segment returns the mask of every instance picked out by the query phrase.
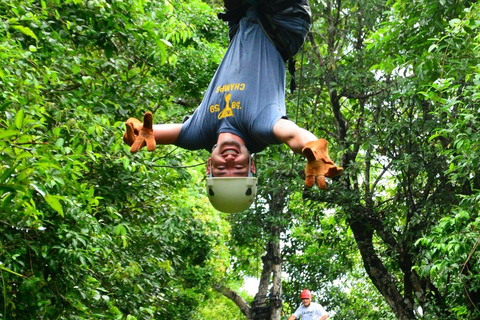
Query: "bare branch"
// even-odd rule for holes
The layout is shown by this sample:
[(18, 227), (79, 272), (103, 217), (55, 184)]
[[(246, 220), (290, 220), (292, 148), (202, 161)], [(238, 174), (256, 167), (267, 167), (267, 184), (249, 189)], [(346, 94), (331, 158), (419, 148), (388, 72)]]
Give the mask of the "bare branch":
[(218, 284), (214, 286), (215, 290), (229, 299), (235, 303), (246, 317), (247, 320), (251, 320), (251, 308), (245, 300), (237, 293), (229, 288), (225, 287), (224, 285)]

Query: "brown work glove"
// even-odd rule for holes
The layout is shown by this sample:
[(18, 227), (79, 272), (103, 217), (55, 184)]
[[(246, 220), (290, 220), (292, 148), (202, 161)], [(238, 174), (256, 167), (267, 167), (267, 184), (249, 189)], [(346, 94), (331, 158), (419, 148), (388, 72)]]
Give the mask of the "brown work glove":
[(131, 146), (130, 151), (132, 153), (137, 153), (140, 149), (146, 145), (149, 152), (155, 150), (156, 144), (153, 132), (153, 116), (151, 112), (145, 112), (143, 119), (143, 124), (138, 119), (134, 118), (130, 118), (125, 122), (126, 130), (123, 137), (123, 141), (128, 145)]
[(328, 142), (324, 139), (319, 139), (315, 141), (308, 142), (302, 150), (302, 153), (307, 157), (307, 162), (305, 170), (306, 177), (305, 182), (306, 187), (313, 187), (316, 181), (320, 189), (328, 189), (325, 181), (325, 177), (335, 177), (343, 172), (343, 167), (337, 167), (330, 158), (328, 152)]

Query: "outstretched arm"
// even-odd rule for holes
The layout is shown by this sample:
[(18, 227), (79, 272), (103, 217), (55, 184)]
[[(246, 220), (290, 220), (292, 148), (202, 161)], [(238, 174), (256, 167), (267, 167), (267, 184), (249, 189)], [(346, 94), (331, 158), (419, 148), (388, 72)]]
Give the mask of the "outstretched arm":
[(171, 144), (175, 143), (180, 133), (181, 129), (183, 125), (181, 124), (161, 124), (157, 125), (153, 125), (153, 132), (156, 143), (165, 145), (166, 144)]
[(275, 137), (288, 146), (293, 151), (297, 153), (302, 153), (302, 150), (308, 142), (317, 140), (317, 137), (312, 133), (300, 127), (293, 122), (289, 120), (285, 119), (281, 119), (274, 125), (273, 132)]
[(328, 142), (323, 139), (318, 139), (315, 135), (308, 131), (297, 126), (294, 122), (284, 119), (280, 119), (274, 126), (273, 131), (276, 138), (290, 147), (294, 152), (301, 153), (306, 156), (307, 160), (305, 171), (305, 185), (308, 187), (312, 187), (316, 182), (320, 189), (326, 189), (327, 187), (325, 180), (325, 176), (331, 178), (340, 174), (343, 172), (343, 168), (335, 165), (328, 155)]
[(167, 124), (153, 125), (153, 115), (149, 112), (145, 112), (143, 120), (143, 124), (139, 119), (131, 118), (126, 121), (126, 130), (123, 139), (125, 143), (131, 146), (130, 151), (134, 153), (138, 152), (142, 147), (147, 146), (148, 151), (152, 151), (155, 150), (156, 144), (173, 144), (177, 140), (183, 125), (181, 124)]

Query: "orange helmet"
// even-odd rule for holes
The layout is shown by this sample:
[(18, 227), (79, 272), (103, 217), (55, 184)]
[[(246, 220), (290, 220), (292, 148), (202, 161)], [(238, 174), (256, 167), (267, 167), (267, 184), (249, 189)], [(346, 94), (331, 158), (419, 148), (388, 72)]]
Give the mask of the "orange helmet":
[(304, 289), (301, 293), (301, 299), (302, 299), (306, 298), (311, 299), (311, 293), (308, 289)]

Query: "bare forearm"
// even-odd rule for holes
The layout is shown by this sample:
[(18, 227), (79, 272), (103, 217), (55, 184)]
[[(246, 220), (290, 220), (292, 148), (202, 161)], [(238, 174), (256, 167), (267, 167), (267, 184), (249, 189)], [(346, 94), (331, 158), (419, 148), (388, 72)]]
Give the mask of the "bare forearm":
[(314, 141), (318, 138), (312, 133), (304, 129), (299, 127), (293, 122), (289, 120), (284, 119), (280, 119), (274, 126), (273, 131), (276, 138), (290, 147), (291, 150), (297, 153), (301, 153), (307, 142)]
[(293, 315), (292, 315), (286, 320), (294, 320), (297, 318)]
[(178, 138), (179, 135), (182, 127), (182, 124), (160, 124), (158, 125), (154, 125), (153, 128), (155, 140), (157, 144), (171, 144), (175, 143)]

